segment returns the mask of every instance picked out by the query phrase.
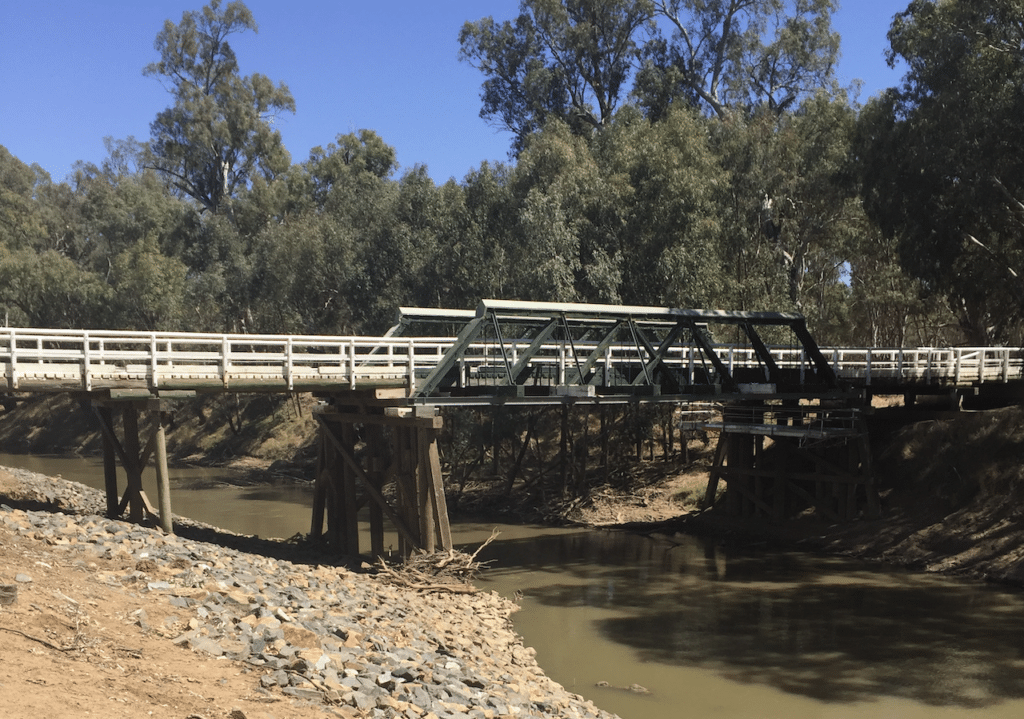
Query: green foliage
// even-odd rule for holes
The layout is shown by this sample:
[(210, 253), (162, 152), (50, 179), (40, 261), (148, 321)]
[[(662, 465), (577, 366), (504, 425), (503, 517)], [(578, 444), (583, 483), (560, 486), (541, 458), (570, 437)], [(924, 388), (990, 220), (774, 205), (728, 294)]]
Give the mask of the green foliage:
[(36, 245), (46, 231), (39, 206), (35, 201), (35, 192), (37, 181), (37, 173), (13, 156), (6, 148), (0, 145), (0, 247), (15, 250)]
[(763, 107), (778, 115), (796, 107), (802, 100), (820, 90), (836, 90), (834, 73), (839, 51), (839, 36), (831, 29), (831, 16), (838, 4), (835, 0), (661, 0), (654, 3), (657, 15), (668, 23), (674, 33), (669, 41), (657, 36), (644, 49), (644, 66), (637, 79), (636, 95), (650, 117), (659, 118), (677, 101), (698, 105), (724, 117), (737, 109), (748, 112)]
[(258, 28), (249, 8), (237, 0), (220, 9), (220, 0), (213, 0), (200, 11), (185, 12), (177, 26), (168, 20), (154, 42), (161, 59), (147, 66), (144, 73), (165, 79), (175, 104), (159, 113), (151, 125), (150, 166), (162, 174), (173, 187), (211, 213), (217, 213), (225, 203), (257, 177), (271, 178), (287, 169), (291, 160), (270, 120), (280, 112), (296, 110), (294, 100), (284, 83), (276, 86), (264, 75), (239, 76), (236, 57), (226, 38), (232, 34)]
[(16, 326), (75, 328), (103, 326), (110, 290), (99, 277), (78, 267), (72, 260), (51, 249), (38, 252), (32, 249), (21, 249), (14, 251), (0, 251), (0, 303), (5, 309), (7, 323)]
[(161, 254), (155, 238), (148, 235), (113, 258), (110, 275), (110, 281), (113, 292), (114, 325), (124, 329), (156, 330), (184, 329), (183, 302), (185, 296), (186, 266), (177, 259)]
[(481, 116), (513, 134), (513, 150), (517, 155), (525, 146), (527, 137), (541, 129), (551, 119), (557, 118), (579, 133), (606, 126), (628, 91), (626, 86), (639, 56), (638, 36), (653, 31), (653, 4), (648, 0), (524, 0), (518, 18), (498, 24), (490, 17), (465, 24), (460, 33), (460, 58), (481, 70), (486, 79), (483, 85)]
[[(482, 297), (803, 311), (821, 343), (922, 344), (951, 341), (949, 312), (936, 299), (941, 293), (957, 298), (961, 322), (991, 328), (990, 337), (1011, 337), (1024, 289), (1012, 271), (1022, 266), (1020, 142), (1020, 59), (1010, 51), (1020, 39), (1013, 28), (993, 29), (963, 2), (913, 3), (893, 27), (893, 52), (913, 61), (906, 86), (865, 107), (860, 118), (835, 86), (836, 37), (829, 26), (834, 0), (614, 0), (526, 0), (514, 21), (479, 20), (462, 28), (461, 57), (484, 72), (482, 116), (514, 133), (515, 164), (483, 164), (460, 181), (437, 186), (421, 165), (398, 174), (397, 151), (370, 129), (340, 135), (292, 165), (270, 120), (275, 113), (295, 108), (287, 88), (257, 75), (241, 77), (228, 37), (257, 27), (244, 3), (216, 1), (165, 26), (156, 40), (160, 58), (145, 71), (166, 81), (174, 103), (156, 117), (150, 141), (105, 139), (108, 156), (99, 166), (79, 163), (70, 182), (56, 183), (0, 148), (0, 302), (11, 324), (251, 332), (375, 334), (389, 326), (399, 305), (473, 308)], [(1010, 0), (991, 0), (993, 22), (1010, 24)], [(858, 177), (865, 178), (866, 203), (858, 197)], [(916, 276), (901, 272), (898, 254)]]
[(903, 266), (932, 292), (947, 297), (969, 342), (1021, 341), (1024, 257), (1024, 139), (1019, 126), (1024, 107), (1024, 58), (1019, 51), (1024, 38), (1020, 3), (1014, 0), (924, 2), (916, 0), (894, 19), (890, 32), (890, 61), (904, 59), (909, 69), (901, 86), (871, 101), (862, 113), (858, 153), (863, 175), (867, 210), (888, 235), (897, 238)]

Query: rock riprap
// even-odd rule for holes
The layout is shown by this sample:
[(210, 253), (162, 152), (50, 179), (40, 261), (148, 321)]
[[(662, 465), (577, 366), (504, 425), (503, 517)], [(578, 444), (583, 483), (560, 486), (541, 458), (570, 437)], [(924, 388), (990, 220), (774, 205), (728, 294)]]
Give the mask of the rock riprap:
[(0, 509), (0, 521), (11, 533), (47, 543), (53, 552), (67, 552), (73, 561), (88, 563), (91, 558), (122, 559), (129, 570), (100, 573), (103, 583), (164, 600), (189, 618), (183, 625), (151, 627), (144, 608), (137, 611), (136, 621), (146, 631), (158, 632), (180, 647), (239, 662), (250, 668), (259, 692), (276, 693), (368, 717), (487, 719), (494, 717), (613, 717), (547, 678), (511, 626), (512, 603), (493, 593), (416, 592), (391, 585), (342, 567), (300, 563), (191, 539), (103, 517), (103, 494), (77, 483), (8, 468), (21, 485), (19, 497), (62, 511)]

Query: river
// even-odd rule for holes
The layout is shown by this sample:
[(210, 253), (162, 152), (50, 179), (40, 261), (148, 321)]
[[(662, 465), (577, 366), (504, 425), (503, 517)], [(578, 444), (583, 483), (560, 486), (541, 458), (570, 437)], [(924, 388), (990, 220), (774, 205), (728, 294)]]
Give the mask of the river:
[[(760, 718), (813, 719), (963, 717), (1024, 717), (1024, 593), (948, 577), (898, 571), (847, 560), (753, 547), (740, 547), (689, 537), (653, 539), (602, 531), (499, 524), (500, 537), (477, 557), (491, 563), (478, 585), (521, 599), (514, 625), (550, 677), (626, 719), (697, 718), (749, 719)], [(175, 512), (237, 532), (268, 537), (286, 537), (309, 530), (311, 491), (297, 486), (241, 487), (222, 485), (224, 470), (172, 468), (172, 505)], [(102, 489), (102, 465), (94, 459), (0, 455), (0, 464), (78, 480)], [(489, 536), (494, 524), (462, 521), (452, 525), (456, 541), (472, 550)], [(147, 493), (155, 497), (154, 478), (145, 477)], [(627, 690), (633, 684), (644, 686), (648, 695)]]

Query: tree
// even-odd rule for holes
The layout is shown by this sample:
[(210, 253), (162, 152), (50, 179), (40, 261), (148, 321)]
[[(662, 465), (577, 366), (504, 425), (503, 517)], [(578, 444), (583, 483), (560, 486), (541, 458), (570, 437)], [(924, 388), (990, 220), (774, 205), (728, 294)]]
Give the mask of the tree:
[(481, 70), (487, 78), (483, 84), (481, 116), (513, 134), (513, 149), (517, 154), (523, 149), (526, 137), (543, 127), (550, 117), (557, 117), (578, 132), (604, 128), (628, 91), (627, 86), (639, 58), (638, 33), (651, 31), (652, 3), (648, 0), (523, 0), (518, 18), (498, 25), (491, 17), (465, 24), (460, 33), (460, 58)]
[(264, 75), (240, 76), (236, 57), (227, 40), (234, 33), (259, 30), (251, 13), (242, 1), (234, 0), (221, 9), (221, 0), (213, 0), (200, 11), (185, 12), (177, 26), (168, 20), (154, 42), (161, 59), (145, 67), (144, 74), (163, 78), (175, 104), (159, 113), (151, 125), (150, 165), (166, 177), (173, 187), (211, 213), (217, 213), (232, 196), (258, 176), (269, 178), (287, 169), (291, 161), (271, 120), (282, 111), (295, 111), (295, 103), (285, 84), (275, 85)]
[(645, 46), (643, 70), (638, 74), (635, 94), (649, 116), (656, 119), (663, 116), (669, 106), (680, 100), (724, 117), (735, 109), (749, 110), (763, 105), (777, 115), (790, 109), (820, 89), (836, 90), (834, 72), (839, 52), (839, 35), (831, 30), (831, 14), (836, 10), (837, 0), (657, 0), (654, 4), (657, 15), (667, 21), (674, 31), (670, 42), (659, 35)]
[(113, 291), (112, 305), (115, 309), (114, 326), (123, 329), (160, 330), (182, 329), (184, 300), (187, 268), (178, 259), (161, 254), (154, 237), (150, 235), (142, 238), (112, 259), (110, 273), (110, 281)]
[(38, 177), (37, 172), (16, 158), (4, 147), (0, 144), (0, 248), (17, 249), (35, 245), (46, 232), (45, 225), (35, 199)]
[(915, 0), (895, 18), (889, 33), (891, 64), (902, 58), (909, 68), (902, 84), (870, 102), (861, 114), (859, 152), (867, 211), (889, 237), (897, 237), (901, 262), (929, 291), (945, 296), (958, 317), (967, 340), (974, 344), (1022, 341), (1024, 292), (1024, 139), (1019, 124), (1024, 112), (1024, 61), (1024, 17), (1018, 0), (947, 0), (938, 3)]
[(716, 306), (728, 296), (729, 278), (722, 271), (727, 259), (722, 254), (721, 228), (723, 197), (728, 178), (709, 145), (706, 121), (689, 108), (673, 108), (662, 122), (651, 124), (636, 111), (622, 111), (611, 128), (594, 145), (606, 187), (593, 204), (600, 213), (591, 225), (610, 229), (611, 244), (598, 245), (598, 251), (585, 256), (588, 278), (614, 272), (617, 277), (615, 298), (628, 304), (665, 305), (687, 307)]

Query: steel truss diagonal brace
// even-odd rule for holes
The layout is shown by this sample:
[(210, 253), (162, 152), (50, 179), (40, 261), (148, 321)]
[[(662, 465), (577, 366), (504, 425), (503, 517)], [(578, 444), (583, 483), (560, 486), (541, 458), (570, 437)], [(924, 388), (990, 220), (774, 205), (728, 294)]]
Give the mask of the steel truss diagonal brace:
[(728, 390), (732, 391), (736, 389), (736, 383), (728, 369), (716, 352), (702, 329), (696, 325), (698, 324), (691, 320), (688, 324), (694, 342), (710, 360), (722, 379), (722, 387)]
[[(684, 325), (676, 324), (656, 350), (640, 328), (635, 328), (635, 334), (648, 353), (650, 358), (645, 365), (643, 377), (652, 377), (655, 369), (661, 367), (666, 378), (674, 385), (676, 390), (680, 389), (679, 384), (674, 374), (664, 360), (666, 354), (677, 341), (685, 329)], [(639, 384), (641, 377), (639, 377), (632, 383), (635, 385)]]
[[(479, 336), (483, 329), (484, 316), (478, 316), (473, 319), (465, 326), (456, 339), (455, 342), (425, 379), (421, 385), (412, 392), (412, 396), (427, 396), (437, 389), (440, 384), (463, 356), (470, 344)], [(415, 388), (415, 378), (410, 378), (413, 387)]]
[(748, 322), (743, 322), (742, 326), (749, 339), (754, 350), (759, 359), (763, 362), (767, 370), (768, 376), (768, 381), (775, 382), (779, 382), (779, 368), (771, 354), (752, 324)]

